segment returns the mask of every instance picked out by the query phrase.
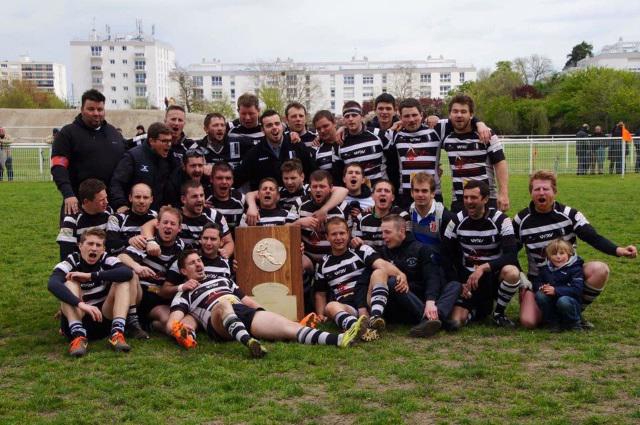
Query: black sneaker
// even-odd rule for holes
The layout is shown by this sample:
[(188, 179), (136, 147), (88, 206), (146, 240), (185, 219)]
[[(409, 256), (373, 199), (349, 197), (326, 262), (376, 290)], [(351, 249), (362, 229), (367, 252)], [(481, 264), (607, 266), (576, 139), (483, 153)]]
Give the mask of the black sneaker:
[(492, 321), (495, 326), (501, 327), (514, 328), (515, 326), (514, 322), (512, 321), (504, 315), (502, 314), (494, 314), (492, 318)]
[(432, 336), (436, 334), (442, 327), (442, 322), (439, 320), (423, 320), (417, 325), (411, 328), (409, 332), (409, 336), (419, 338), (427, 338)]
[(459, 330), (463, 325), (463, 323), (457, 320), (449, 319), (451, 320), (446, 320), (442, 323), (442, 327), (445, 331), (450, 332), (455, 332)]
[(595, 327), (595, 325), (589, 321), (581, 317), (579, 324), (581, 326), (582, 330), (593, 330)]
[(149, 334), (141, 328), (141, 326), (137, 323), (131, 323), (126, 326), (126, 332), (127, 336), (128, 336), (135, 339), (145, 340), (150, 338)]

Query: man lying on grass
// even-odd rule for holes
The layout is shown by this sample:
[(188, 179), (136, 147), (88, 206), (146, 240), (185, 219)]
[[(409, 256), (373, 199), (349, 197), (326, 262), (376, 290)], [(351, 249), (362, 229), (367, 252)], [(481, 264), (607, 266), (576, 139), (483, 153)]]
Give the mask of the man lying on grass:
[(167, 332), (174, 336), (179, 344), (186, 348), (193, 348), (197, 345), (190, 328), (190, 324), (181, 322), (186, 314), (191, 314), (214, 341), (237, 340), (246, 346), (253, 357), (263, 357), (267, 352), (258, 339), (296, 341), (303, 344), (320, 344), (347, 347), (360, 338), (367, 329), (364, 316), (348, 331), (337, 335), (303, 326), (275, 313), (263, 310), (252, 298), (244, 295), (236, 284), (228, 278), (207, 276), (200, 254), (193, 250), (186, 250), (179, 257), (178, 264), (180, 271), (187, 279), (186, 284), (195, 283), (195, 288), (188, 292), (178, 292), (173, 300), (167, 328)]
[(80, 357), (86, 354), (89, 339), (100, 339), (110, 335), (108, 343), (116, 351), (128, 352), (131, 348), (124, 339), (125, 322), (129, 308), (130, 290), (130, 281), (133, 276), (132, 270), (120, 262), (116, 257), (108, 256), (105, 251), (106, 234), (104, 230), (94, 228), (86, 231), (80, 236), (79, 252), (71, 253), (55, 267), (49, 279), (48, 288), (61, 302), (61, 329), (70, 341), (69, 354), (75, 357)]

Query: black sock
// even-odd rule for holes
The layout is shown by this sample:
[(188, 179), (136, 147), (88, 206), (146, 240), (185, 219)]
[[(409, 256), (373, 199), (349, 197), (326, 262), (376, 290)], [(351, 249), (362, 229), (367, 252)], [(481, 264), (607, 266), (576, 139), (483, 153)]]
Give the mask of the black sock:
[(251, 338), (251, 336), (242, 322), (237, 316), (237, 315), (232, 313), (226, 316), (223, 320), (223, 325), (229, 334), (235, 339), (245, 345), (246, 345)]
[(350, 314), (343, 311), (341, 311), (336, 315), (334, 319), (336, 323), (341, 329), (346, 330), (350, 329), (353, 324), (357, 321), (356, 317)]
[(132, 326), (140, 327), (139, 319), (137, 311), (137, 305), (131, 305), (129, 308), (126, 321), (127, 325)]

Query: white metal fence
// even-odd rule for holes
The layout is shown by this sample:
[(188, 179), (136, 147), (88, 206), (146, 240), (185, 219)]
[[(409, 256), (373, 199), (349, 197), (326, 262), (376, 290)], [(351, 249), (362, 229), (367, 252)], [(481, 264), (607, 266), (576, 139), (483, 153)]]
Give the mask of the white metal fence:
[[(540, 137), (516, 138), (501, 138), (504, 147), (510, 173), (527, 175), (538, 169), (550, 169), (559, 174), (577, 174), (580, 170), (582, 174), (611, 173), (623, 175), (627, 173), (638, 173), (640, 165), (638, 158), (640, 138), (635, 138), (633, 143), (624, 143), (618, 138), (607, 137), (598, 139), (592, 138), (585, 139)], [(14, 181), (51, 181), (50, 168), (51, 145), (47, 143), (32, 143), (16, 142), (10, 145), (10, 154), (12, 159), (13, 177)], [(446, 175), (450, 174), (446, 156), (442, 161), (442, 167)], [(7, 170), (4, 169), (4, 179), (7, 180)]]

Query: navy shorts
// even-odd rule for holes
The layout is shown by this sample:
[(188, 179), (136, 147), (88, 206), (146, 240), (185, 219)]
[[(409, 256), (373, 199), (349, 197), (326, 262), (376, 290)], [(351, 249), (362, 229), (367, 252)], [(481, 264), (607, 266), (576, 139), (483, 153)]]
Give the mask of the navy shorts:
[[(110, 335), (111, 329), (111, 320), (103, 316), (103, 322), (97, 322), (92, 319), (90, 315), (85, 314), (82, 320), (82, 324), (87, 333), (87, 338), (90, 340), (94, 340), (103, 339)], [(60, 328), (70, 342), (73, 338), (69, 326), (68, 319), (62, 313), (60, 324)], [(102, 308), (102, 304), (95, 306), (101, 309)]]
[[(259, 311), (264, 311), (264, 309), (262, 308), (255, 309), (247, 306), (241, 303), (237, 303), (232, 305), (234, 312), (239, 319), (244, 325), (248, 332), (250, 333), (251, 325), (253, 321), (255, 314)], [(218, 342), (222, 342), (227, 340), (218, 334), (215, 330), (210, 320), (207, 324), (207, 333), (209, 337), (213, 340)]]

